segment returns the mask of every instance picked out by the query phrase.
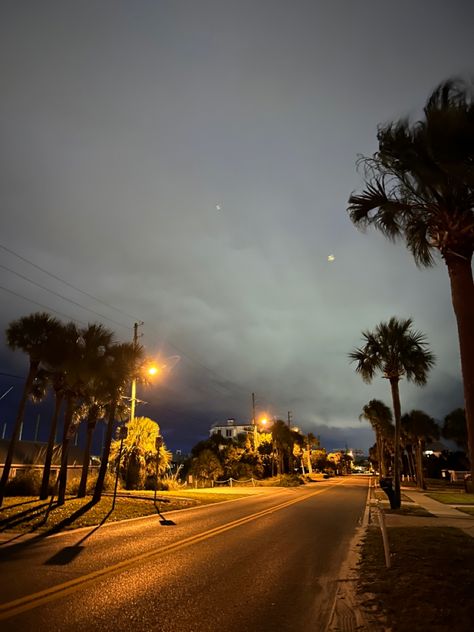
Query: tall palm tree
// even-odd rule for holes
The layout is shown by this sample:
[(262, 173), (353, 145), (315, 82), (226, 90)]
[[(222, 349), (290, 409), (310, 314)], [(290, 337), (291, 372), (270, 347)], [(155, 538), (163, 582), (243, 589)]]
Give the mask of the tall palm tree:
[(372, 427), (376, 436), (377, 457), (379, 469), (379, 473), (381, 477), (387, 477), (387, 472), (385, 454), (385, 441), (389, 438), (393, 424), (393, 418), (392, 413), (389, 407), (381, 401), (377, 399), (372, 399), (369, 403), (364, 406), (359, 419), (366, 419)]
[(427, 440), (429, 442), (439, 438), (440, 433), (440, 429), (433, 418), (423, 411), (419, 410), (412, 410), (411, 412), (404, 415), (401, 420), (402, 426), (415, 447), (416, 462), (416, 474), (417, 486), (425, 490), (426, 486), (424, 481), (423, 466), (423, 451)]
[(400, 447), (401, 413), (399, 390), (399, 382), (402, 376), (418, 385), (426, 384), (428, 374), (435, 361), (434, 355), (429, 351), (425, 336), (422, 333), (412, 330), (412, 319), (399, 319), (393, 317), (387, 322), (380, 322), (373, 331), (365, 331), (361, 333), (365, 342), (364, 346), (355, 350), (349, 354), (351, 361), (357, 362), (356, 370), (362, 377), (365, 382), (371, 383), (376, 374), (380, 372), (390, 382), (395, 424), (394, 451), (394, 465), (393, 470), (395, 499), (393, 508), (399, 508), (401, 504), (400, 485)]
[(466, 418), (464, 409), (458, 408), (445, 415), (442, 431), (443, 437), (453, 440), (458, 446), (466, 451), (467, 445)]
[(43, 500), (48, 497), (49, 489), (49, 485), (57, 428), (61, 410), (64, 400), (65, 378), (64, 372), (56, 367), (52, 371), (48, 371), (48, 378), (52, 386), (54, 394), (54, 405), (53, 414), (51, 419), (48, 439), (45, 456), (45, 459), (39, 498)]
[(278, 419), (273, 423), (271, 433), (277, 456), (277, 475), (281, 475), (285, 473), (285, 461), (288, 465), (288, 469), (290, 469), (291, 458), (290, 453), (293, 448), (293, 440), (290, 429), (285, 421)]
[(100, 468), (93, 496), (93, 503), (100, 502), (108, 464), (117, 408), (125, 390), (136, 373), (136, 369), (143, 355), (142, 347), (134, 343), (113, 344), (107, 351), (105, 367), (101, 377), (102, 386), (108, 393), (107, 409), (108, 415), (106, 433)]
[(69, 323), (65, 339), (66, 353), (64, 361), (64, 368), (66, 377), (65, 396), (66, 404), (59, 479), (58, 498), (58, 505), (64, 504), (67, 481), (67, 466), (70, 440), (74, 437), (81, 419), (81, 415), (75, 415), (75, 409), (79, 401), (86, 396), (88, 386), (92, 380), (98, 380), (105, 368), (107, 350), (112, 343), (113, 333), (100, 324), (89, 324), (86, 328), (77, 329), (73, 323)]
[(447, 267), (450, 280), (452, 301), (457, 323), (462, 369), (471, 472), (474, 479), (474, 327), (474, 288), (471, 262), (474, 249), (474, 85), (458, 80), (448, 80), (440, 85), (432, 94), (425, 105), (423, 119), (413, 124), (405, 119), (380, 127), (378, 131), (379, 150), (372, 156), (360, 160), (364, 170), (366, 188), (362, 193), (350, 195), (348, 208), (351, 220), (359, 227), (373, 226), (391, 240), (403, 237), (418, 266), (432, 266), (435, 260), (433, 254), (440, 254)]
[(60, 328), (60, 322), (46, 313), (38, 312), (11, 322), (6, 331), (7, 344), (13, 350), (19, 349), (29, 356), (29, 367), (13, 430), (6, 457), (0, 484), (0, 507), (3, 502), (5, 488), (9, 477), (14, 453), (23, 420), (26, 403), (33, 384), (41, 364), (48, 360), (52, 349), (57, 342)]

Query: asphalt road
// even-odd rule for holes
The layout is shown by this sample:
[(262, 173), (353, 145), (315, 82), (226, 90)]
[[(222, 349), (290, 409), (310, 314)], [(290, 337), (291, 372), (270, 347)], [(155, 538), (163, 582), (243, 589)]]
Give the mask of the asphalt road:
[(279, 489), (233, 501), (121, 523), (106, 525), (94, 530), (89, 528), (45, 538), (11, 541), (0, 546), (0, 630), (5, 631), (106, 631), (212, 632), (325, 631), (333, 605), (339, 572), (351, 539), (363, 516), (367, 495), (367, 478), (354, 476), (315, 483), (301, 488)]

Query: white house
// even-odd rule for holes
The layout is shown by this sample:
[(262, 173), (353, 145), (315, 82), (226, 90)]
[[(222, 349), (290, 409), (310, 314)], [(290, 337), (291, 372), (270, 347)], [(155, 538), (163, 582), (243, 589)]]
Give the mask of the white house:
[(225, 438), (229, 439), (236, 439), (238, 435), (243, 433), (250, 434), (254, 432), (253, 424), (245, 424), (237, 423), (235, 419), (227, 419), (226, 423), (216, 423), (211, 427), (210, 431), (210, 435), (219, 435)]

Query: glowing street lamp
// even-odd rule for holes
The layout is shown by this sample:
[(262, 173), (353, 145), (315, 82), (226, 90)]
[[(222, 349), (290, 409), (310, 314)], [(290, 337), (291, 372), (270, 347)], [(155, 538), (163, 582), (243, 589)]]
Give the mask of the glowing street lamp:
[[(135, 418), (135, 411), (137, 399), (136, 396), (137, 378), (135, 377), (131, 383), (130, 411), (130, 422), (133, 422)], [(147, 376), (153, 377), (159, 374), (166, 365), (160, 367), (153, 363), (146, 368), (144, 372)]]

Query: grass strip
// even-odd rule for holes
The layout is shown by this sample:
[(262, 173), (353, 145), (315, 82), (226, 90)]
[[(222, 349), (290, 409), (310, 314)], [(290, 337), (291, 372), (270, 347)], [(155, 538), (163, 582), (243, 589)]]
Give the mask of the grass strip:
[(163, 513), (186, 508), (238, 498), (237, 494), (212, 494), (212, 492), (197, 495), (180, 493), (179, 498), (165, 492), (160, 494), (156, 507), (153, 501), (153, 494), (148, 498), (135, 498), (131, 495), (117, 497), (115, 507), (112, 512), (112, 496), (104, 496), (99, 503), (91, 504), (91, 497), (79, 499), (74, 497), (67, 497), (64, 505), (58, 507), (54, 501), (40, 501), (36, 498), (24, 497), (6, 497), (0, 513), (0, 532), (9, 533), (56, 532), (84, 527), (94, 526), (107, 522), (112, 522), (145, 516), (158, 513), (157, 508)]
[(462, 505), (474, 505), (474, 494), (462, 492), (430, 492), (427, 496), (437, 501), (445, 504)]
[(370, 527), (363, 542), (359, 567), (358, 594), (363, 608), (374, 630), (392, 629), (397, 632), (446, 632), (465, 632), (472, 630), (474, 612), (472, 567), (474, 569), (474, 540), (459, 529), (446, 527), (391, 527), (389, 533), (392, 567), (386, 570), (380, 530), (376, 527)]

